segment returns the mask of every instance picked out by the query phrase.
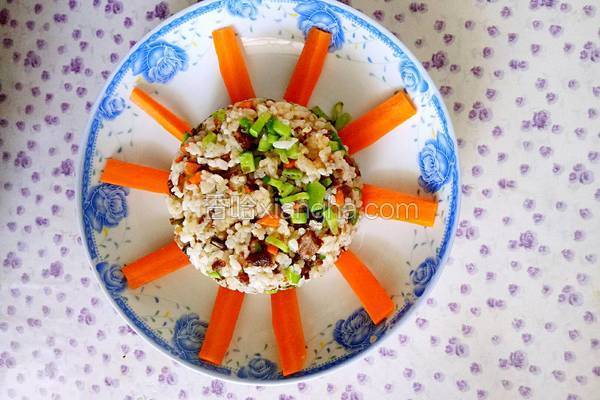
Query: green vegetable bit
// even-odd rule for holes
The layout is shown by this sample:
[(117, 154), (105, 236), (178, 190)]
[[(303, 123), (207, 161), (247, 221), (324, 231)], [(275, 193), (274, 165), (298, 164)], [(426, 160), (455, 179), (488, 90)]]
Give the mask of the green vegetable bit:
[(250, 135), (256, 137), (258, 137), (265, 125), (271, 118), (272, 117), (271, 113), (267, 112), (266, 112), (262, 114), (261, 114), (258, 118), (252, 125), (249, 130)]
[(307, 192), (300, 192), (289, 196), (283, 197), (280, 200), (281, 203), (284, 204), (290, 203), (303, 200), (308, 200), (310, 196)]
[(337, 131), (339, 131), (343, 129), (351, 120), (352, 119), (350, 114), (346, 113), (342, 113), (335, 121), (334, 125)]
[(359, 213), (355, 211), (351, 211), (349, 214), (349, 220), (352, 225), (356, 225), (356, 224), (358, 221)]
[(227, 113), (225, 109), (219, 109), (212, 114), (212, 117), (222, 122), (225, 120), (226, 116)]
[(333, 234), (337, 234), (338, 232), (338, 222), (337, 217), (335, 211), (331, 208), (326, 208), (323, 213), (323, 216), (326, 223), (330, 230)]
[(278, 289), (270, 289), (272, 290), (268, 290), (264, 292), (264, 293), (269, 295), (274, 294), (278, 292)]
[(333, 152), (340, 150), (340, 146), (338, 142), (331, 140), (328, 144), (332, 151)]
[(266, 183), (278, 189), (280, 195), (285, 197), (292, 193), (292, 191), (296, 188), (291, 184), (287, 182), (284, 182), (278, 179), (266, 176), (263, 180)]
[(325, 187), (329, 187), (332, 183), (332, 179), (329, 177), (327, 177), (321, 180), (321, 184), (325, 186)]
[(298, 143), (295, 143), (291, 148), (286, 151), (286, 156), (290, 159), (294, 159), (294, 160), (298, 159), (300, 155), (300, 151)]
[(248, 118), (244, 117), (239, 121), (239, 125), (247, 132), (248, 132), (252, 125), (252, 123)]
[(311, 110), (317, 117), (327, 119), (325, 120), (330, 120), (330, 117), (318, 106), (316, 106), (311, 109)]
[(290, 250), (286, 242), (282, 240), (278, 237), (274, 235), (269, 235), (265, 240), (265, 242), (274, 246), (286, 253)]
[(341, 139), (337, 133), (338, 132), (332, 131), (330, 131), (331, 136), (331, 140), (337, 142), (339, 146), (339, 149), (345, 151), (345, 148)]
[(252, 172), (256, 170), (255, 161), (252, 152), (248, 151), (243, 153), (239, 156), (240, 160), (240, 165), (243, 173), (248, 173)]
[(277, 134), (273, 133), (268, 133), (267, 136), (268, 143), (272, 145), (275, 142), (279, 140), (279, 136)]
[(222, 279), (222, 277), (219, 272), (216, 271), (212, 271), (208, 273), (208, 276), (214, 279)]
[(282, 149), (274, 149), (274, 152), (279, 155), (280, 161), (283, 163), (288, 163), (289, 161), (288, 154), (287, 156), (287, 151)]
[(318, 181), (315, 181), (308, 184), (306, 188), (308, 195), (309, 195), (308, 204), (309, 209), (311, 212), (323, 209), (324, 205), (324, 200), (326, 192), (326, 188)]
[(201, 141), (204, 146), (206, 146), (209, 144), (213, 144), (217, 142), (217, 136), (214, 132), (210, 131), (203, 137), (202, 141)]
[(343, 111), (344, 103), (342, 102), (337, 102), (332, 108), (331, 116), (330, 121), (334, 122), (335, 121), (342, 115)]
[(291, 283), (295, 285), (297, 285), (301, 279), (301, 275), (293, 271), (292, 268), (288, 268), (284, 270), (284, 274), (287, 280)]
[(308, 219), (307, 214), (304, 212), (294, 212), (291, 216), (291, 222), (294, 224), (306, 224)]
[(297, 180), (302, 178), (303, 174), (299, 169), (293, 168), (291, 169), (284, 169), (282, 173), (282, 176), (287, 177), (291, 179)]
[(181, 141), (183, 143), (187, 141), (188, 140), (190, 136), (189, 132), (185, 132), (185, 133)]
[(326, 258), (326, 256), (322, 254), (319, 254), (318, 256), (320, 260), (325, 260)]
[(267, 135), (263, 135), (260, 139), (258, 145), (257, 150), (261, 152), (265, 152), (271, 149), (273, 144), (269, 143), (268, 137)]
[(287, 138), (291, 136), (292, 130), (290, 126), (285, 124), (278, 119), (274, 119), (272, 125), (273, 130), (283, 138)]

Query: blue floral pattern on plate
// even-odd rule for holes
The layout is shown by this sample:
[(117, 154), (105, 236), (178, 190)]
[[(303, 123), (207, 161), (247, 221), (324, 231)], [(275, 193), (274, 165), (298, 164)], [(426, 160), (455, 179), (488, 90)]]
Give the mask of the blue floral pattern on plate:
[(124, 99), (121, 97), (105, 97), (100, 104), (98, 109), (100, 116), (107, 120), (113, 120), (117, 118), (125, 109), (126, 104)]
[(410, 92), (418, 92), (422, 93), (428, 91), (429, 85), (425, 79), (421, 75), (417, 67), (413, 62), (408, 60), (405, 60), (400, 64), (399, 69), (400, 73), (405, 89)]
[(207, 322), (201, 320), (197, 314), (192, 313), (183, 315), (176, 321), (172, 340), (174, 346), (178, 351), (180, 355), (184, 360), (195, 363), (198, 362), (198, 353), (201, 345), (204, 340), (205, 333), (208, 326)]
[(101, 262), (96, 265), (96, 269), (98, 272), (106, 288), (110, 293), (114, 295), (120, 293), (126, 288), (127, 284), (125, 277), (121, 269), (118, 265), (112, 265), (107, 262)]
[(341, 21), (332, 9), (326, 4), (320, 1), (302, 1), (294, 10), (299, 14), (298, 27), (303, 32), (306, 37), (312, 27), (316, 27), (329, 32), (332, 34), (332, 41), (328, 50), (333, 51), (342, 48), (345, 39)]
[(358, 351), (366, 348), (379, 339), (386, 329), (385, 322), (378, 325), (374, 324), (365, 310), (361, 308), (352, 313), (347, 319), (338, 321), (335, 326), (333, 333), (334, 338), (336, 342), (345, 348), (352, 351)]
[(438, 133), (436, 139), (431, 139), (426, 141), (425, 145), (418, 155), (418, 160), (421, 173), (419, 180), (419, 184), (427, 191), (433, 193), (439, 191), (450, 179), (456, 163), (454, 146), (451, 137), (445, 133)]
[(238, 371), (237, 376), (241, 378), (263, 380), (268, 380), (276, 378), (278, 375), (278, 366), (273, 362), (267, 359), (261, 357), (257, 355), (255, 358), (251, 359), (247, 365), (242, 367)]
[(435, 259), (431, 257), (428, 257), (418, 266), (416, 270), (411, 271), (410, 276), (414, 286), (413, 293), (414, 291), (415, 296), (420, 297), (423, 293), (428, 284), (432, 278), (435, 274), (437, 270), (439, 262)]
[(126, 197), (129, 193), (129, 189), (119, 186), (102, 183), (91, 189), (83, 207), (83, 211), (86, 222), (92, 226), (97, 232), (101, 232), (104, 227), (110, 228), (118, 225), (120, 221), (128, 215), (128, 210)]
[(262, 2), (262, 0), (225, 0), (225, 5), (228, 12), (233, 15), (244, 18), (248, 18), (252, 20), (256, 19), (258, 11), (257, 8)]
[(134, 75), (142, 74), (145, 80), (150, 83), (160, 83), (164, 84), (172, 80), (178, 72), (186, 70), (188, 65), (188, 57), (185, 51), (181, 47), (159, 40), (144, 45), (135, 52), (131, 66)]

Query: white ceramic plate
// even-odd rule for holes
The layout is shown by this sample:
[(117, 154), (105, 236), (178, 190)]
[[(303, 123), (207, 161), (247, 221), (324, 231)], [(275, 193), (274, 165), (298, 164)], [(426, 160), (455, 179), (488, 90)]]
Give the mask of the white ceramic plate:
[[(89, 256), (101, 284), (119, 312), (137, 332), (170, 357), (194, 369), (224, 379), (263, 384), (320, 374), (342, 364), (368, 349), (397, 326), (438, 275), (447, 256), (456, 225), (459, 196), (458, 162), (454, 135), (448, 114), (434, 85), (413, 55), (389, 32), (359, 12), (333, 1), (253, 0), (213, 0), (197, 4), (171, 18), (140, 41), (114, 73), (98, 99), (86, 135), (80, 173), (79, 205), (82, 229)], [(256, 93), (262, 97), (281, 98), (303, 44), (304, 34), (314, 25), (332, 31), (334, 39), (326, 65), (310, 104), (327, 110), (338, 100), (344, 101), (346, 110), (357, 117), (404, 86), (418, 108), (417, 115), (356, 157), (366, 182), (439, 200), (439, 214), (432, 228), (385, 220), (362, 220), (351, 249), (366, 263), (392, 296), (397, 307), (394, 317), (375, 327), (337, 270), (298, 289), (309, 357), (305, 370), (291, 377), (281, 377), (274, 336), (271, 329), (269, 296), (261, 295), (246, 296), (233, 340), (223, 365), (218, 367), (199, 361), (197, 357), (218, 285), (190, 266), (137, 290), (127, 290), (120, 267), (168, 243), (173, 235), (164, 198), (159, 195), (98, 183), (107, 157), (167, 169), (179, 143), (128, 100), (131, 89), (139, 85), (181, 116), (195, 125), (215, 110), (228, 104), (228, 97), (220, 76), (211, 37), (213, 29), (233, 24), (243, 41)]]

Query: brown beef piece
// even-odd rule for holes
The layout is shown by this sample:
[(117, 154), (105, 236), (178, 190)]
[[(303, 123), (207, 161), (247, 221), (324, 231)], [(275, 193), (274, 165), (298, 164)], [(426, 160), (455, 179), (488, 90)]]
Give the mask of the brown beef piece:
[(215, 260), (212, 265), (212, 270), (218, 272), (221, 268), (225, 267), (226, 263), (224, 260), (222, 260), (218, 259), (220, 260)]
[(255, 141), (253, 137), (238, 130), (234, 134), (235, 139), (239, 143), (243, 150), (248, 150), (254, 147), (255, 145)]
[(237, 277), (240, 282), (246, 285), (249, 283), (249, 278), (248, 274), (243, 271), (240, 271)]
[(299, 245), (299, 253), (303, 259), (309, 259), (316, 254), (320, 247), (322, 243), (322, 241), (312, 230), (308, 230), (304, 235), (300, 237), (298, 241)]
[(266, 267), (271, 266), (273, 262), (271, 254), (267, 253), (265, 245), (262, 250), (258, 252), (250, 254), (246, 259), (247, 262), (256, 267)]

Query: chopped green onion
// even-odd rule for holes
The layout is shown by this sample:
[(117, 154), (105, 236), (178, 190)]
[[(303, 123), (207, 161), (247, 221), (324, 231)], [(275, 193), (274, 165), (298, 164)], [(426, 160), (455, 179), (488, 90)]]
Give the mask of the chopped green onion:
[(190, 136), (189, 132), (185, 132), (185, 133), (181, 141), (183, 143), (187, 141), (188, 140)]
[(294, 160), (298, 159), (300, 155), (300, 151), (298, 143), (295, 143), (294, 145), (289, 148), (286, 152), (287, 157), (290, 159), (294, 159)]
[(326, 189), (319, 181), (315, 181), (308, 184), (306, 189), (309, 196), (308, 203), (308, 207), (311, 212), (323, 209), (324, 205), (323, 204), (326, 192)]
[(272, 290), (268, 290), (264, 292), (264, 293), (269, 295), (274, 294), (278, 292), (278, 289), (270, 289)]
[(219, 272), (215, 271), (212, 271), (208, 273), (208, 276), (214, 279), (221, 279), (222, 277)]
[(284, 270), (284, 274), (287, 280), (291, 283), (295, 285), (297, 285), (301, 278), (301, 275), (293, 271), (292, 268), (287, 268)]
[(307, 192), (299, 192), (299, 193), (281, 198), (280, 201), (283, 204), (290, 203), (302, 200), (308, 200), (310, 196)]
[(325, 260), (326, 258), (326, 256), (322, 254), (319, 254), (318, 256), (320, 260)]
[(349, 214), (349, 220), (352, 225), (356, 225), (356, 224), (358, 221), (359, 213), (355, 211), (351, 211)]
[(332, 151), (333, 152), (340, 150), (340, 146), (339, 143), (333, 140), (330, 140), (328, 144)]
[(329, 177), (327, 177), (321, 180), (321, 184), (325, 186), (325, 187), (329, 187), (332, 183), (332, 179)]
[(256, 137), (258, 137), (265, 125), (271, 118), (272, 117), (271, 113), (267, 112), (266, 112), (262, 114), (261, 114), (258, 118), (252, 125), (249, 130), (250, 135)]
[(284, 169), (281, 176), (288, 177), (295, 180), (300, 179), (302, 178), (303, 174), (299, 169), (294, 168), (290, 169)]
[(278, 135), (273, 133), (269, 133), (267, 136), (268, 143), (271, 144), (272, 144), (278, 140), (279, 140), (279, 136)]
[(255, 161), (252, 152), (248, 151), (243, 153), (239, 155), (241, 169), (243, 173), (248, 173), (252, 172), (256, 170)]
[(225, 109), (219, 109), (212, 114), (212, 117), (222, 122), (225, 120), (226, 116), (227, 113)]
[(287, 182), (284, 182), (278, 179), (266, 176), (263, 180), (266, 183), (273, 187), (277, 188), (281, 196), (287, 196), (293, 191), (295, 187), (291, 184)]
[(334, 131), (330, 131), (331, 137), (332, 135), (331, 139), (339, 144), (340, 149), (345, 151), (345, 149), (342, 141), (338, 134)]
[(202, 144), (205, 146), (209, 145), (207, 144), (212, 144), (216, 143), (217, 139), (217, 135), (214, 132), (210, 131), (203, 137), (202, 142)]
[(274, 246), (286, 253), (290, 250), (287, 244), (282, 240), (278, 237), (274, 235), (269, 235), (265, 240), (265, 242)]
[(280, 191), (280, 195), (284, 197), (289, 195), (296, 189), (295, 186), (290, 183), (286, 182), (283, 185), (281, 190)]
[(331, 116), (330, 121), (336, 121), (338, 118), (343, 112), (344, 103), (342, 102), (337, 102), (332, 108)]
[(290, 162), (289, 161), (286, 151), (287, 150), (280, 149), (276, 149), (273, 151), (278, 154), (281, 161), (281, 162), (286, 163)]
[(285, 124), (278, 119), (274, 119), (272, 125), (273, 130), (282, 137), (287, 138), (291, 136), (292, 130), (290, 126)]
[(252, 123), (248, 118), (244, 117), (239, 121), (239, 125), (248, 132), (252, 125)]
[(291, 216), (291, 222), (294, 224), (306, 224), (308, 219), (307, 214), (304, 212), (294, 212)]
[(263, 135), (260, 139), (258, 145), (257, 150), (261, 152), (265, 152), (271, 149), (272, 147), (271, 143), (269, 143), (267, 135)]
[(338, 232), (338, 222), (337, 217), (335, 211), (331, 208), (326, 208), (323, 213), (323, 216), (326, 223), (330, 230), (333, 234), (337, 234)]
[(343, 113), (335, 120), (335, 124), (334, 125), (337, 131), (341, 130), (349, 123), (351, 119), (351, 115), (347, 113)]
[(317, 117), (327, 119), (325, 120), (329, 120), (330, 119), (319, 106), (316, 106), (311, 109), (311, 110)]

